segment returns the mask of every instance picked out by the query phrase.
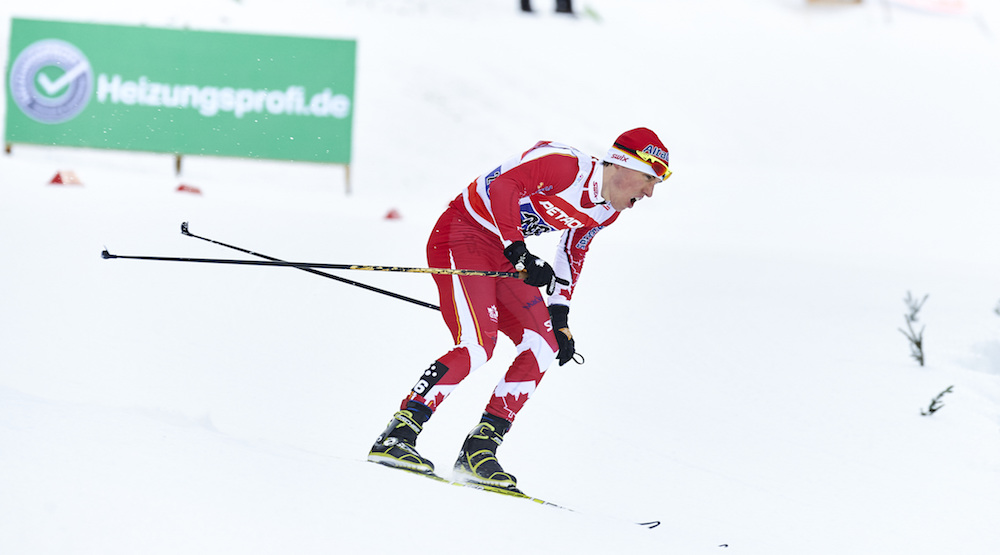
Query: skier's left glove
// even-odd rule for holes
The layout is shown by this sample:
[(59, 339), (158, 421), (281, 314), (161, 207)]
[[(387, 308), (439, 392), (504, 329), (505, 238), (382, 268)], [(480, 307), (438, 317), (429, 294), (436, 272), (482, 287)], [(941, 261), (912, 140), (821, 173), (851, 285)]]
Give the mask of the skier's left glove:
[(561, 367), (574, 358), (575, 352), (575, 342), (568, 326), (568, 317), (569, 307), (565, 305), (553, 304), (548, 307), (550, 318), (557, 342), (558, 346), (557, 358)]

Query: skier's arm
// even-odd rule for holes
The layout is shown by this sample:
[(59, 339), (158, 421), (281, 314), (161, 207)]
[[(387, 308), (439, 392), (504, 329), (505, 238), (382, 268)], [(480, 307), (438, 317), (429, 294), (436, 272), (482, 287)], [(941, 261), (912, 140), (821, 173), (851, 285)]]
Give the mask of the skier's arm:
[(575, 342), (568, 326), (568, 317), (570, 301), (576, 284), (582, 271), (585, 256), (594, 237), (603, 227), (586, 228), (566, 230), (561, 238), (555, 261), (555, 272), (557, 277), (569, 281), (567, 285), (557, 285), (555, 292), (548, 299), (550, 317), (559, 347), (558, 358), (560, 366), (572, 359), (575, 353)]
[(555, 304), (570, 305), (575, 286), (581, 274), (587, 252), (595, 236), (604, 226), (599, 226), (566, 230), (561, 237), (557, 250), (554, 265), (556, 276), (569, 283), (557, 287), (555, 292), (549, 299), (549, 304)]
[(577, 157), (553, 153), (525, 162), (504, 173), (491, 182), (489, 186), (489, 194), (492, 214), (502, 238), (504, 248), (516, 241), (524, 241), (520, 208), (520, 202), (530, 196), (555, 194), (563, 190), (574, 182), (577, 176), (579, 165)]
[[(522, 164), (501, 175), (490, 184), (489, 192), (494, 220), (500, 233), (505, 250), (504, 254), (517, 271), (524, 272), (524, 282), (535, 287), (545, 286), (547, 295), (552, 295), (557, 287), (555, 272), (549, 263), (530, 253), (527, 249), (521, 227), (520, 200), (533, 193), (553, 190), (556, 187), (563, 187), (575, 177), (575, 158), (561, 155), (548, 155)], [(574, 169), (570, 178), (566, 179), (567, 168)]]

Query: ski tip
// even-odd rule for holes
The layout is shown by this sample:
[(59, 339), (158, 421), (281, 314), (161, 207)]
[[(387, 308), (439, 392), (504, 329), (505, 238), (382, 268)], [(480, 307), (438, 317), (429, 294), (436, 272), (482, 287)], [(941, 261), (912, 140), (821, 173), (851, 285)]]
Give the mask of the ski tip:
[(643, 522), (637, 523), (638, 525), (651, 529), (658, 527), (661, 523), (661, 521), (652, 521), (648, 522)]

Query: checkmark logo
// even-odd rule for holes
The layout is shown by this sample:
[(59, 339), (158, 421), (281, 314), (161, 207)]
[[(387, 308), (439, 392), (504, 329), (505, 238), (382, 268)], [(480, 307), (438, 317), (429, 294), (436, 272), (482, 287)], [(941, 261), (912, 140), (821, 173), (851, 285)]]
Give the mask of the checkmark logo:
[(39, 71), (37, 79), (45, 94), (49, 96), (54, 96), (91, 68), (87, 61), (82, 61), (67, 71), (53, 82), (44, 71)]
[(60, 39), (43, 39), (29, 45), (18, 54), (11, 66), (9, 81), (12, 100), (27, 117), (44, 124), (60, 124), (73, 119), (86, 108), (93, 92), (93, 73), (90, 62), (82, 52), (74, 45)]

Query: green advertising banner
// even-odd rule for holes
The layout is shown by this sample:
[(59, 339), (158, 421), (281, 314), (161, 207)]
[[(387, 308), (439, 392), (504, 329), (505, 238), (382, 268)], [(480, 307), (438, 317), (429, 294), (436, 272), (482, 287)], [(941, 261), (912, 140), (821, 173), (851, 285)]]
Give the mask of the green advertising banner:
[(356, 41), (177, 30), (20, 19), (12, 19), (7, 79), (6, 142), (257, 158), (348, 164), (350, 160), (356, 49)]

